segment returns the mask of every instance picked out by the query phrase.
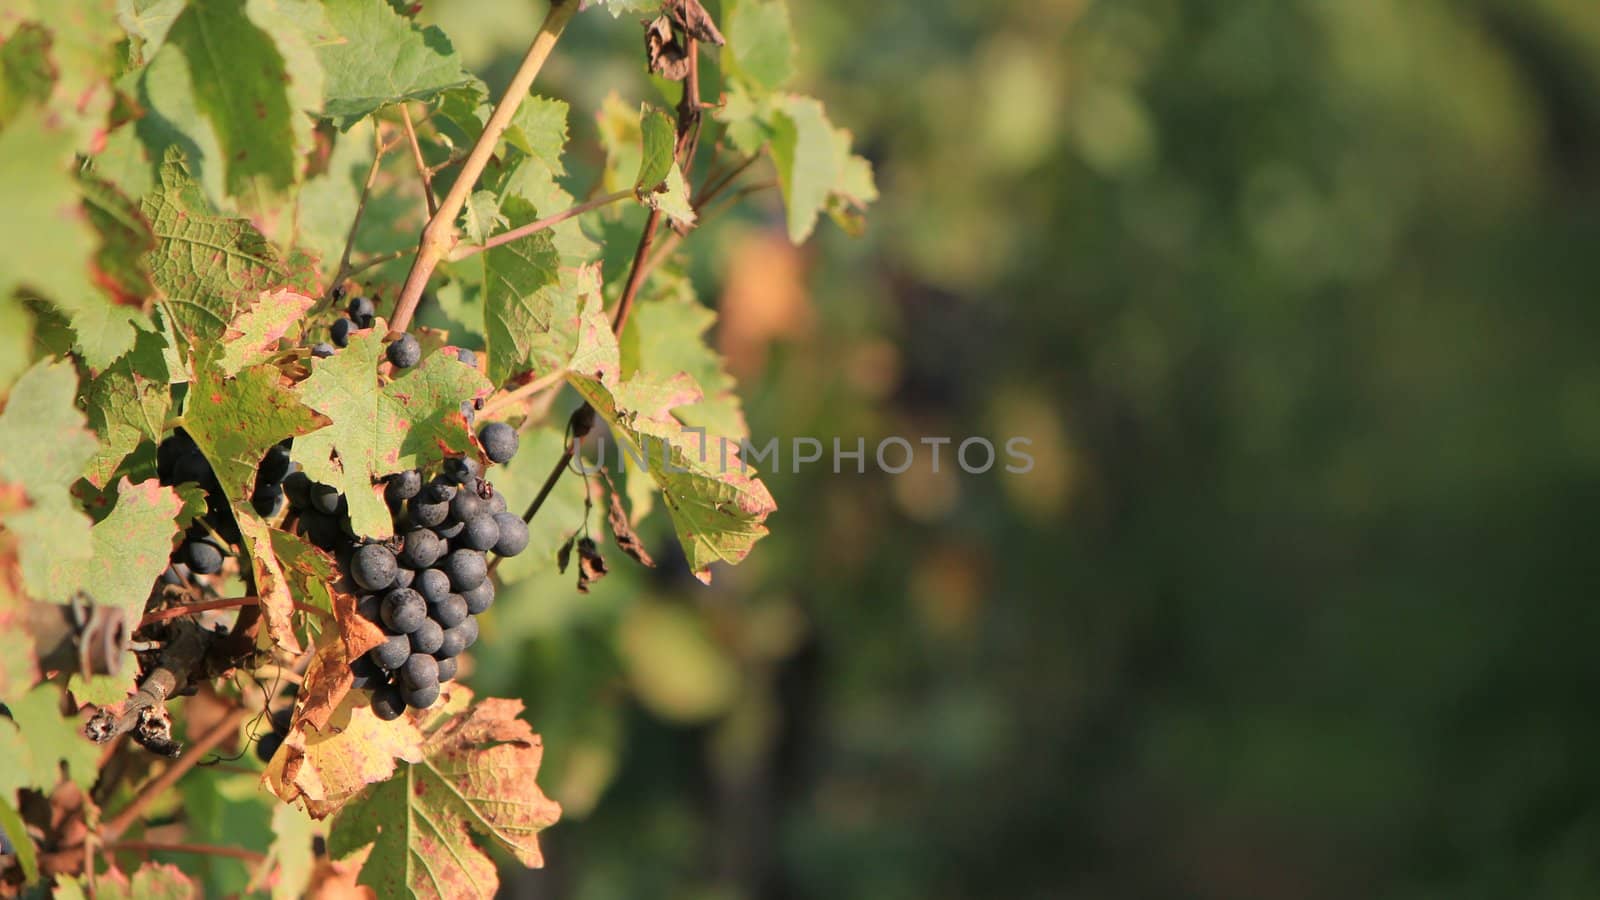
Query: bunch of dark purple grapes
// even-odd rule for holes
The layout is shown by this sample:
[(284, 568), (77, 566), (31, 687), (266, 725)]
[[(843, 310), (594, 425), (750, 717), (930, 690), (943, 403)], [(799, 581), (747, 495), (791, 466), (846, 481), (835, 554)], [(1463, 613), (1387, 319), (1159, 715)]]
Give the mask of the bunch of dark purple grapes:
[[(387, 476), (385, 492), (396, 536), (385, 541), (351, 537), (344, 515), (344, 498), (327, 485), (304, 484), (306, 506), (298, 506), (300, 484), (290, 488), (290, 504), (300, 510), (300, 526), (314, 542), (334, 552), (357, 595), (359, 612), (382, 629), (387, 639), (352, 665), (355, 688), (372, 690), (372, 709), (383, 720), (395, 719), (407, 708), (428, 708), (438, 699), (441, 685), (457, 673), (457, 657), (478, 639), (477, 616), (493, 604), (496, 589), (489, 577), (487, 553), (513, 557), (527, 548), (528, 527), (521, 517), (507, 511), (506, 503), (472, 459), (452, 456), (430, 479), (416, 469)], [(491, 462), (507, 463), (517, 451), (517, 434), (505, 423), (489, 423), (478, 436)]]
[[(312, 346), (312, 355), (318, 358), (327, 358), (333, 356), (337, 348), (347, 347), (353, 331), (371, 328), (375, 324), (376, 310), (374, 302), (365, 296), (355, 296), (346, 307), (346, 315), (337, 320), (329, 330), (332, 343), (322, 342)], [(403, 369), (417, 365), (422, 355), (420, 343), (408, 332), (386, 345), (386, 356), (395, 367)], [(335, 291), (335, 299), (341, 299), (345, 294), (341, 287)]]
[[(168, 583), (179, 584), (191, 574), (214, 574), (220, 570), (229, 546), (238, 544), (241, 538), (232, 511), (210, 464), (185, 429), (179, 428), (157, 446), (157, 479), (162, 486), (196, 482), (206, 491), (208, 512), (192, 525), (172, 557), (172, 564), (163, 576)], [(282, 508), (284, 497), (283, 483), (293, 467), (290, 456), (292, 439), (286, 439), (270, 448), (259, 465), (251, 504), (259, 515), (269, 518)]]

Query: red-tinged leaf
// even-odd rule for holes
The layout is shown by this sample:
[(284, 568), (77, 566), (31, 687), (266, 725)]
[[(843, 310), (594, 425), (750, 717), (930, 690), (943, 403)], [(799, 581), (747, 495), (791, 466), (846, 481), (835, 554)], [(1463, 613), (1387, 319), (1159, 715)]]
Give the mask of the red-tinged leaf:
[(307, 673), (307, 690), (289, 734), (263, 774), (263, 783), (285, 802), (300, 803), (313, 818), (325, 818), (343, 807), (370, 785), (386, 782), (395, 774), (396, 760), (420, 761), (423, 736), (409, 716), (387, 723), (374, 716), (366, 692), (350, 692), (349, 666), (341, 640), (325, 638)]
[(244, 367), (267, 362), (276, 351), (278, 343), (291, 326), (298, 323), (315, 302), (313, 298), (285, 289), (261, 293), (258, 300), (227, 327), (222, 339), (225, 348), (220, 361), (223, 372), (230, 375), (235, 374)]
[(130, 876), (115, 867), (97, 878), (94, 895), (97, 900), (187, 900), (201, 896), (200, 888), (177, 867), (169, 864), (145, 863)]
[(369, 844), (373, 850), (359, 882), (373, 887), (380, 896), (415, 896), (427, 898), (492, 897), (499, 885), (494, 863), (474, 842), (472, 832), (508, 852), (528, 867), (544, 864), (536, 834), (558, 820), (561, 806), (544, 795), (535, 782), (542, 756), (541, 740), (519, 716), (523, 705), (516, 700), (486, 699), (462, 713), (458, 709), (471, 695), (455, 687), (448, 708), (416, 715), (426, 736), (421, 761), (405, 765), (393, 780), (373, 787), (341, 811), (329, 835), (329, 853), (337, 858)]
[(241, 535), (241, 547), (246, 555), (269, 636), (280, 647), (290, 654), (298, 654), (302, 648), (294, 627), (294, 599), (273, 546), (272, 529), (256, 515), (253, 509), (246, 503), (234, 503), (233, 510)]

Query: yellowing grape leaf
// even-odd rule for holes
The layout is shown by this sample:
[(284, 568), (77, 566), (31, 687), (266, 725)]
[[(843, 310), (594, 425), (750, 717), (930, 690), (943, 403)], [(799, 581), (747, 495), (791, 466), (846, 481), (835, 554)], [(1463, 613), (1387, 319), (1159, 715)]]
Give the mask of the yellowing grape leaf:
[(285, 289), (262, 293), (258, 300), (234, 320), (227, 328), (222, 339), (225, 347), (221, 360), (222, 371), (232, 376), (244, 367), (266, 362), (277, 349), (278, 343), (291, 326), (298, 323), (315, 302), (313, 298)]
[(90, 529), (90, 560), (55, 563), (51, 568), (48, 599), (64, 601), (81, 591), (99, 605), (121, 608), (127, 622), (139, 621), (156, 579), (167, 566), (174, 542), (192, 512), (186, 512), (184, 499), (171, 487), (159, 485), (154, 478), (134, 485), (126, 477), (118, 483), (116, 505), (109, 514)]
[[(312, 817), (320, 819), (332, 814), (370, 785), (389, 780), (395, 772), (396, 760), (421, 761), (423, 736), (410, 716), (386, 723), (375, 716), (365, 692), (349, 692), (349, 664), (341, 640), (326, 635), (306, 675), (307, 689), (281, 750), (272, 758), (261, 779), (282, 801), (301, 804)], [(328, 708), (326, 693), (317, 693), (342, 681), (343, 700)]]
[(418, 366), (382, 381), (377, 370), (384, 351), (382, 327), (352, 336), (348, 346), (332, 357), (315, 361), (313, 373), (295, 389), (300, 401), (332, 418), (332, 425), (296, 441), (295, 455), (311, 479), (337, 487), (348, 498), (350, 522), (357, 534), (376, 538), (391, 537), (394, 527), (378, 481), (383, 475), (434, 464), (448, 455), (471, 454), (483, 462), (460, 407), (463, 402), (489, 394), (490, 386), (481, 373), (445, 353), (429, 353)]
[(662, 381), (642, 372), (624, 383), (618, 380), (615, 367), (600, 370), (596, 376), (569, 372), (568, 381), (611, 426), (629, 466), (641, 461), (661, 493), (692, 572), (704, 583), (710, 582), (710, 563), (719, 561), (737, 565), (767, 531), (763, 522), (777, 506), (755, 471), (741, 459), (739, 443), (686, 426), (671, 414), (672, 409), (699, 403), (703, 396), (692, 377), (682, 372)]
[(494, 862), (474, 844), (471, 831), (508, 852), (525, 865), (538, 868), (543, 862), (536, 834), (558, 820), (561, 806), (544, 795), (535, 781), (542, 757), (542, 741), (519, 716), (521, 701), (489, 698), (462, 712), (457, 710), (471, 694), (453, 685), (451, 702), (447, 708), (417, 715), (425, 738), (420, 761), (403, 765), (392, 780), (374, 786), (339, 812), (329, 836), (329, 854), (337, 859), (370, 844), (373, 850), (359, 880), (382, 896), (415, 896), (427, 898), (492, 897), (499, 883)]
[(84, 428), (85, 416), (74, 404), (78, 378), (70, 363), (44, 360), (27, 369), (12, 387), (0, 417), (0, 448), (28, 448), (36, 452), (0, 452), (0, 484), (6, 495), (0, 506), (0, 523), (15, 541), (17, 565), (25, 591), (42, 600), (49, 594), (52, 566), (84, 563), (92, 554), (89, 539), (90, 519), (76, 507), (67, 491), (99, 446), (93, 434)]

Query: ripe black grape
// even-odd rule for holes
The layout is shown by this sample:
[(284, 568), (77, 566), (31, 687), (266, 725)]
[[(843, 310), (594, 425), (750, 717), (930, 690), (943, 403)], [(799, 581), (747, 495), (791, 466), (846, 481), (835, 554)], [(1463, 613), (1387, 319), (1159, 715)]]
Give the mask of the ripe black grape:
[(387, 684), (375, 689), (372, 694), (371, 707), (374, 714), (382, 721), (391, 721), (401, 716), (405, 712), (406, 702), (397, 686)]
[(463, 522), (447, 519), (446, 522), (438, 526), (433, 529), (440, 537), (449, 541), (454, 541), (462, 532), (465, 526)]
[(293, 711), (291, 707), (286, 707), (272, 712), (269, 720), (273, 732), (282, 735), (288, 734), (292, 723)]
[(495, 490), (489, 497), (487, 501), (487, 508), (491, 514), (506, 512), (508, 508), (507, 503), (503, 494)]
[(417, 528), (405, 533), (400, 559), (405, 566), (419, 571), (434, 565), (444, 554), (447, 549), (444, 541), (428, 528)]
[(405, 634), (392, 635), (383, 643), (378, 645), (369, 652), (369, 658), (377, 665), (386, 670), (393, 671), (403, 664), (412, 652), (409, 639)]
[(457, 348), (457, 357), (460, 362), (469, 366), (476, 366), (476, 355), (472, 350), (465, 348)]
[(430, 603), (436, 603), (451, 593), (449, 579), (445, 573), (438, 569), (431, 568), (418, 573), (412, 586)]
[(466, 602), (469, 615), (480, 615), (492, 606), (495, 596), (495, 588), (492, 580), (486, 579), (481, 584), (470, 590), (462, 592), (461, 595)]
[(469, 614), (467, 601), (460, 594), (450, 594), (441, 600), (429, 605), (429, 617), (446, 630), (455, 627), (467, 619)]
[(408, 634), (420, 626), (428, 614), (426, 604), (420, 594), (408, 588), (399, 588), (389, 592), (383, 600), (382, 613), (383, 622), (391, 630), (400, 634)]
[(347, 318), (341, 318), (332, 325), (331, 332), (332, 341), (338, 347), (342, 348), (348, 346), (350, 335), (355, 328), (355, 323)]
[(342, 497), (336, 487), (324, 484), (316, 483), (311, 486), (309, 493), (309, 506), (320, 513), (331, 516), (338, 514)]
[(346, 309), (348, 315), (360, 328), (368, 328), (372, 327), (376, 311), (374, 303), (368, 298), (364, 296), (357, 296), (351, 300)]
[(178, 457), (174, 464), (173, 471), (173, 479), (175, 483), (180, 484), (192, 482), (204, 484), (215, 479), (210, 464), (197, 448)]
[(270, 732), (261, 736), (257, 742), (255, 750), (257, 758), (264, 763), (269, 762), (281, 746), (284, 739), (283, 735), (276, 732)]
[(493, 516), (486, 512), (468, 521), (458, 541), (460, 545), (474, 550), (485, 551), (492, 549), (499, 540), (499, 527)]
[(454, 657), (446, 657), (438, 660), (438, 680), (442, 683), (450, 681), (454, 679), (458, 670), (458, 660)]
[(437, 651), (443, 643), (443, 627), (435, 619), (430, 618), (423, 621), (421, 625), (409, 635), (410, 643), (413, 653), (424, 653), (431, 654)]
[(486, 503), (473, 489), (463, 489), (458, 491), (451, 501), (451, 517), (457, 522), (466, 523), (482, 514), (486, 509)]
[(369, 543), (360, 547), (352, 557), (349, 568), (351, 576), (358, 585), (368, 590), (382, 590), (391, 586), (396, 576), (397, 565), (394, 554), (381, 544)]
[[(444, 629), (442, 642), (440, 648), (434, 652), (434, 656), (441, 659), (456, 657), (467, 648), (467, 634), (459, 625), (453, 628)], [(470, 618), (465, 621), (476, 621)]]
[(481, 467), (476, 460), (465, 457), (450, 457), (445, 460), (443, 466), (443, 474), (445, 478), (457, 484), (469, 484), (481, 474)]
[(431, 706), (438, 699), (440, 692), (440, 685), (436, 681), (425, 688), (409, 689), (402, 685), (400, 690), (403, 701), (412, 708), (419, 709), (425, 709)]
[(421, 653), (413, 653), (402, 667), (399, 673), (402, 684), (415, 690), (438, 685), (438, 662), (432, 655)]
[(392, 587), (412, 587), (415, 576), (415, 571), (404, 566), (398, 566), (396, 572), (396, 576)]
[(257, 487), (253, 492), (251, 498), (251, 504), (256, 513), (264, 518), (269, 518), (277, 514), (281, 510), (284, 497), (284, 491), (280, 484), (269, 483)]
[(312, 481), (303, 471), (292, 471), (282, 479), (282, 487), (291, 505), (298, 509), (303, 509), (309, 506)]
[(390, 476), (386, 481), (385, 490), (385, 498), (392, 503), (396, 503), (413, 498), (418, 494), (422, 486), (420, 473), (416, 470), (410, 470)]
[(507, 512), (494, 514), (494, 519), (498, 527), (498, 536), (493, 550), (498, 556), (517, 556), (527, 547), (529, 540), (527, 524), (517, 515)]
[(503, 422), (490, 422), (479, 431), (479, 440), (487, 456), (495, 463), (502, 464), (509, 462), (518, 451), (519, 439), (515, 429)]
[(452, 588), (458, 591), (468, 590), (481, 584), (487, 576), (487, 563), (482, 552), (463, 548), (452, 551), (439, 566), (449, 578)]
[(449, 504), (442, 502), (418, 502), (423, 498), (420, 496), (408, 502), (408, 513), (411, 523), (416, 526), (427, 527), (432, 527), (442, 524), (449, 515)]
[(291, 469), (291, 450), (288, 442), (284, 441), (277, 444), (269, 449), (258, 466), (257, 485), (265, 483), (275, 484), (282, 481), (289, 473)]
[(381, 624), (382, 597), (378, 594), (363, 594), (357, 601), (357, 612), (364, 618), (376, 624)]
[(379, 685), (386, 680), (386, 676), (382, 668), (369, 656), (363, 656), (351, 664), (351, 668), (354, 678), (352, 685), (352, 689), (365, 689)]
[(423, 488), (422, 495), (427, 503), (450, 503), (459, 491), (457, 485), (440, 477), (434, 479)]
[(312, 346), (311, 352), (313, 357), (321, 359), (329, 358), (335, 354), (336, 348), (331, 344), (324, 342), (320, 342)]
[(396, 368), (411, 368), (420, 362), (422, 352), (420, 346), (415, 337), (404, 333), (401, 337), (390, 343), (386, 349), (386, 357)]
[(223, 559), (222, 551), (211, 538), (191, 534), (184, 549), (183, 560), (193, 572), (200, 574), (215, 574), (221, 570)]

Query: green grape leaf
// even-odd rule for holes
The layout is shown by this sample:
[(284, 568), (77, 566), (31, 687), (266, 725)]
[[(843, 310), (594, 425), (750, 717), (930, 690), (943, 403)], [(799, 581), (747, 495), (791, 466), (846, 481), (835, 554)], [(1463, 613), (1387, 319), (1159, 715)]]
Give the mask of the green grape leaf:
[(481, 246), (504, 225), (506, 220), (500, 209), (500, 199), (494, 191), (480, 190), (472, 193), (465, 202), (461, 217), (461, 226), (468, 243)]
[(726, 126), (728, 139), (736, 149), (745, 154), (756, 154), (773, 138), (772, 117), (776, 98), (768, 96), (757, 97), (742, 85), (736, 82), (725, 91), (722, 105), (713, 112), (713, 118)]
[(0, 789), (0, 832), (4, 833), (13, 848), (23, 872), (24, 884), (33, 884), (39, 879), (39, 871), (37, 861), (37, 852), (27, 831), (25, 823), (13, 805), (14, 800), (10, 791)]
[(20, 299), (14, 296), (0, 295), (0, 392), (4, 391), (29, 365), (34, 347), (34, 326), (33, 317)]
[(0, 35), (9, 35), (20, 21), (32, 21), (42, 25), (52, 33), (50, 56), (56, 78), (47, 104), (53, 121), (73, 133), (75, 149), (87, 152), (102, 129), (113, 102), (112, 76), (120, 61), (115, 46), (123, 36), (114, 21), (114, 0), (10, 0), (0, 6)]
[(556, 176), (566, 174), (561, 158), (568, 136), (567, 120), (569, 108), (567, 103), (535, 95), (525, 98), (516, 111), (505, 133), (505, 142), (541, 164)]
[(750, 435), (739, 397), (734, 392), (734, 378), (726, 372), (722, 358), (705, 343), (704, 336), (716, 320), (716, 313), (696, 300), (690, 279), (679, 273), (660, 273), (653, 280), (656, 287), (637, 303), (619, 341), (623, 378), (631, 378), (641, 371), (666, 374), (687, 373), (705, 394), (700, 401), (673, 409), (674, 416), (686, 425), (705, 428), (709, 435), (740, 440)]
[[(577, 345), (576, 317), (583, 306), (581, 280), (560, 270), (560, 260), (551, 235), (542, 231), (484, 251), (484, 334), (487, 345), (489, 379), (497, 385), (530, 370), (536, 377), (565, 367)], [(506, 197), (503, 209), (512, 228), (537, 219), (536, 209), (520, 197)]]
[(795, 50), (787, 7), (783, 0), (725, 0), (723, 7), (723, 30), (728, 41), (721, 52), (724, 69), (733, 77), (740, 79), (761, 90), (774, 91), (782, 87), (793, 75)]
[[(548, 216), (571, 208), (575, 203), (574, 198), (560, 186), (552, 172), (538, 159), (525, 158), (506, 172), (499, 186), (501, 197), (518, 197), (529, 202), (539, 215)], [(583, 233), (582, 216), (567, 219), (547, 229), (559, 254), (561, 263), (567, 266), (579, 266), (593, 259), (596, 254), (597, 244)]]
[(168, 31), (186, 6), (187, 0), (122, 0), (118, 4), (118, 22), (130, 38), (132, 63), (136, 65), (146, 64), (165, 42)]
[(262, 291), (274, 288), (286, 280), (275, 251), (247, 219), (208, 215), (204, 202), (178, 151), (169, 148), (161, 172), (162, 188), (143, 199), (140, 208), (153, 225), (158, 243), (149, 260), (156, 285), (163, 295), (162, 306), (175, 326), (194, 340), (218, 341), (240, 312), (257, 302)]
[(252, 495), (257, 468), (269, 448), (289, 436), (300, 438), (330, 424), (329, 419), (302, 404), (279, 369), (268, 365), (252, 366), (231, 377), (210, 361), (197, 361), (195, 379), (185, 398), (182, 424), (211, 465), (223, 492), (230, 501), (243, 502)]
[(83, 207), (90, 223), (101, 239), (95, 256), (93, 277), (118, 303), (138, 307), (156, 292), (149, 268), (147, 254), (155, 249), (156, 241), (152, 228), (135, 203), (110, 182), (91, 175), (82, 175), (80, 181), (84, 197)]
[(339, 859), (370, 844), (373, 848), (359, 880), (383, 896), (414, 896), (426, 898), (493, 897), (498, 884), (495, 864), (474, 842), (471, 831), (531, 868), (544, 864), (536, 834), (558, 820), (561, 806), (546, 797), (535, 783), (542, 757), (542, 742), (519, 717), (522, 702), (488, 697), (462, 712), (440, 711), (427, 713), (419, 723), (425, 738), (420, 762), (404, 763), (393, 778), (372, 787), (338, 813), (329, 836), (329, 854)]
[(446, 91), (474, 84), (477, 80), (463, 70), (447, 37), (436, 27), (420, 28), (410, 20), (397, 14), (388, 4), (361, 0), (328, 0), (326, 6), (328, 21), (344, 40), (318, 48), (325, 73), (323, 114), (345, 127), (387, 105), (410, 100), (431, 100)]
[(831, 190), (842, 174), (843, 162), (833, 128), (817, 100), (791, 96), (774, 117), (774, 133), (771, 149), (786, 207), (788, 234), (794, 244), (802, 243), (811, 235), (818, 213), (826, 206)]
[(89, 518), (74, 506), (68, 490), (99, 447), (94, 434), (85, 428), (86, 415), (75, 406), (77, 376), (69, 362), (45, 360), (26, 370), (13, 386), (0, 419), (0, 447), (35, 448), (35, 453), (0, 453), (0, 484), (6, 491), (25, 494), (25, 500), (0, 496), (0, 509), (7, 509), (2, 522), (16, 539), (19, 565), (26, 591), (41, 599), (49, 594), (51, 565), (81, 563), (90, 557)]
[(31, 367), (13, 386), (0, 419), (0, 447), (25, 449), (33, 452), (0, 454), (0, 482), (24, 486), (31, 496), (43, 489), (65, 489), (77, 479), (98, 445), (95, 436), (84, 428), (86, 415), (75, 406), (78, 380), (70, 362), (43, 360)]
[(42, 104), (48, 100), (55, 77), (54, 65), (50, 59), (51, 33), (41, 25), (34, 22), (22, 22), (0, 47), (0, 127), (10, 120), (25, 103)]
[(142, 331), (134, 348), (93, 379), (83, 393), (89, 422), (99, 438), (99, 448), (85, 470), (85, 477), (94, 487), (103, 488), (108, 484), (125, 457), (144, 440), (159, 442), (172, 404), (164, 342), (159, 335)]
[[(534, 574), (556, 569), (556, 552), (584, 521), (585, 479), (569, 474), (560, 478), (529, 525), (529, 544), (525, 551), (517, 556), (502, 559), (496, 571), (496, 577), (502, 585), (518, 582)], [(509, 462), (493, 469), (493, 483), (497, 492), (524, 503), (536, 495), (549, 473), (551, 460), (559, 458), (564, 451), (565, 433), (563, 428), (544, 426), (530, 429), (522, 434), (519, 453)]]
[(180, 49), (185, 53), (197, 107), (211, 126), (219, 144), (227, 194), (237, 197), (281, 191), (295, 182), (298, 172), (294, 141), (284, 139), (294, 131), (296, 112), (292, 107), (287, 86), (293, 77), (273, 37), (250, 20), (243, 0), (216, 0), (190, 4), (172, 23), (166, 35), (167, 47)]
[(64, 131), (47, 129), (40, 108), (30, 106), (0, 133), (0, 195), (6, 198), (7, 214), (0, 218), (0, 296), (10, 296), (18, 287), (43, 294), (69, 317), (86, 362), (95, 369), (108, 365), (133, 345), (136, 323), (143, 318), (137, 308), (114, 306), (92, 285), (88, 275), (95, 269), (95, 233), (79, 204), (79, 188), (73, 176), (72, 136)]
[(341, 577), (336, 565), (328, 555), (297, 535), (275, 528), (271, 532), (272, 552), (281, 564), (293, 597), (303, 603), (330, 613), (335, 613), (332, 587)]
[(646, 205), (665, 214), (675, 224), (681, 226), (690, 226), (695, 222), (696, 216), (690, 201), (689, 189), (678, 165), (674, 162), (668, 175), (659, 188), (646, 192), (642, 198)]
[(635, 192), (642, 197), (647, 193), (652, 192), (665, 181), (675, 166), (676, 135), (673, 120), (665, 113), (646, 104), (640, 108), (641, 161), (634, 185)]
[(273, 887), (273, 900), (284, 900), (306, 896), (318, 861), (314, 852), (314, 840), (319, 834), (314, 822), (305, 812), (289, 804), (275, 803), (269, 825), (274, 838), (269, 848), (267, 866), (275, 866), (276, 872)]
[(312, 375), (295, 388), (300, 401), (331, 418), (333, 424), (296, 441), (295, 452), (311, 479), (337, 487), (348, 499), (351, 524), (356, 533), (380, 539), (392, 535), (392, 522), (377, 479), (390, 473), (437, 464), (446, 454), (478, 454), (460, 403), (487, 395), (491, 387), (477, 369), (460, 364), (453, 355), (435, 352), (388, 382), (380, 383), (378, 366), (384, 351), (382, 328), (354, 335), (348, 346), (331, 358), (316, 361)]
[(47, 683), (35, 686), (31, 691), (7, 704), (10, 718), (0, 717), (0, 758), (7, 760), (7, 765), (0, 768), (0, 800), (13, 802), (18, 788), (42, 789), (48, 794), (61, 778), (61, 765), (66, 764), (68, 780), (87, 791), (98, 775), (100, 748), (81, 735), (76, 719), (63, 717), (61, 713), (62, 688), (57, 684)]
[(603, 189), (607, 192), (615, 192), (636, 185), (643, 162), (641, 121), (639, 112), (622, 99), (618, 93), (613, 90), (604, 98), (596, 115), (596, 125), (599, 139), (606, 156), (606, 163), (602, 180)]
[(127, 622), (137, 622), (143, 614), (154, 583), (166, 566), (181, 528), (180, 519), (186, 509), (186, 502), (173, 487), (159, 485), (154, 478), (135, 484), (124, 478), (117, 484), (117, 497), (112, 511), (89, 530), (90, 558), (86, 561), (56, 562), (51, 568), (49, 599), (62, 601), (81, 591), (99, 605), (121, 609)]
[(570, 373), (567, 380), (611, 427), (625, 466), (637, 466), (640, 459), (661, 493), (693, 574), (709, 584), (711, 562), (739, 563), (767, 530), (762, 523), (777, 507), (767, 489), (740, 456), (738, 442), (687, 427), (671, 414), (672, 409), (697, 403), (703, 396), (691, 377), (683, 372), (662, 381), (641, 373), (626, 382), (618, 380), (615, 361), (593, 375)]
[(277, 352), (279, 342), (292, 326), (300, 322), (315, 302), (313, 298), (285, 289), (262, 293), (256, 303), (239, 315), (228, 327), (223, 337), (223, 353), (219, 362), (223, 373), (231, 375), (246, 367), (266, 362)]

